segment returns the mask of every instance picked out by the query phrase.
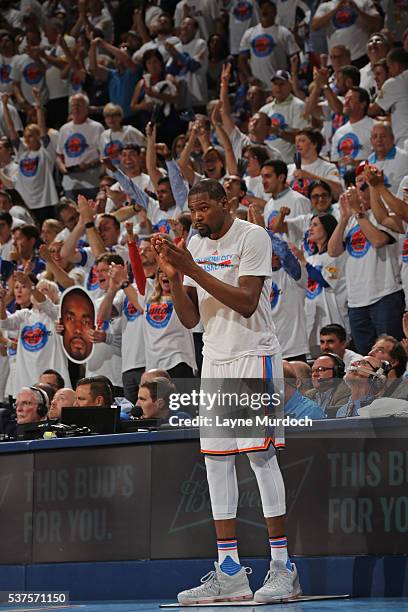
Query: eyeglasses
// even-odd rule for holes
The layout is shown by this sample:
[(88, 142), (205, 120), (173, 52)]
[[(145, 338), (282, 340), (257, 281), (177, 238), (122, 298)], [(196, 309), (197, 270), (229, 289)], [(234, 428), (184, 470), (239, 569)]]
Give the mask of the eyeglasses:
[(320, 366), (316, 368), (312, 368), (311, 372), (314, 373), (321, 373), (327, 371), (334, 371), (334, 367), (326, 367)]

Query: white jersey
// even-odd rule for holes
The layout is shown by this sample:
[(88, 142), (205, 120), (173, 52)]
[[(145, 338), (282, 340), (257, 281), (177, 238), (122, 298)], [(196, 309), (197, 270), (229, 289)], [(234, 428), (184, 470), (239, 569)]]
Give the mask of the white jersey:
[(18, 343), (14, 376), (14, 384), (11, 394), (15, 397), (21, 388), (35, 384), (45, 369), (52, 367), (60, 373), (65, 381), (65, 386), (70, 386), (70, 380), (67, 365), (67, 360), (62, 349), (62, 338), (55, 331), (55, 323), (58, 318), (58, 309), (48, 299), (32, 309), (22, 309), (9, 316), (4, 320), (0, 320), (0, 329), (18, 332)]
[[(363, 233), (356, 219), (352, 217), (345, 229), (343, 238), (347, 255), (345, 271), (347, 287), (348, 303), (349, 307), (360, 307), (374, 304), (382, 298), (401, 289), (401, 285), (399, 277), (397, 252), (398, 248), (397, 242), (375, 249)], [(396, 239), (398, 238), (395, 233), (379, 224), (370, 209), (367, 214), (368, 220), (376, 227)]]
[(311, 209), (311, 205), (310, 200), (287, 186), (276, 198), (271, 198), (267, 203), (264, 209), (264, 214), (265, 226), (269, 229), (271, 229), (271, 223), (274, 217), (278, 215), (280, 208), (284, 206), (290, 208), (290, 213), (286, 218), (288, 219), (309, 213)]
[[(340, 7), (332, 18), (330, 23), (323, 29), (325, 29), (329, 51), (335, 46), (344, 45), (350, 52), (352, 61), (356, 60), (366, 54), (366, 46), (371, 32), (367, 29), (364, 24), (358, 13), (352, 5), (345, 4)], [(315, 14), (315, 18), (322, 17), (334, 10), (339, 4), (338, 0), (331, 0), (327, 2), (321, 2), (318, 7)], [(353, 0), (359, 9), (369, 15), (379, 15), (372, 0)]]
[(324, 287), (315, 280), (309, 277), (307, 289), (305, 293), (306, 297), (305, 308), (307, 323), (307, 328), (309, 339), (311, 346), (320, 344), (320, 329), (324, 326), (333, 323), (348, 327), (347, 318), (346, 299), (347, 301), (346, 286), (344, 274), (345, 258), (344, 254), (337, 258), (330, 257), (327, 252), (308, 256), (305, 260), (319, 271), (324, 280), (330, 287)]
[(397, 193), (400, 184), (402, 180), (408, 173), (408, 152), (395, 146), (393, 146), (387, 154), (384, 160), (378, 160), (376, 155), (374, 152), (369, 156), (368, 161), (371, 164), (375, 165), (378, 169), (383, 171), (384, 175), (384, 183), (386, 187), (388, 187), (393, 194)]
[[(122, 372), (132, 369), (146, 367), (144, 336), (143, 325), (143, 314), (133, 306), (123, 290), (120, 290), (116, 296), (113, 304), (119, 314), (121, 323), (122, 343)], [(143, 296), (138, 295), (139, 304), (143, 307), (145, 301)]]
[(253, 76), (258, 79), (269, 89), (272, 76), (279, 69), (287, 69), (290, 56), (294, 55), (300, 51), (293, 35), (287, 28), (275, 24), (266, 28), (259, 24), (246, 31), (241, 41), (240, 52), (248, 56), (251, 69)]
[[(286, 100), (282, 102), (273, 101), (261, 107), (258, 112), (263, 112), (269, 116), (273, 127), (279, 128), (284, 131), (287, 129), (302, 129), (308, 126), (309, 122), (305, 115), (305, 102), (290, 94)], [(295, 145), (275, 135), (271, 134), (267, 139), (281, 154), (283, 161), (290, 163), (293, 159), (295, 151)]]
[(215, 240), (195, 236), (190, 240), (188, 247), (196, 263), (204, 270), (227, 284), (238, 287), (240, 276), (261, 276), (265, 278), (257, 309), (251, 317), (245, 318), (216, 299), (189, 277), (184, 278), (184, 285), (195, 287), (197, 291), (200, 316), (205, 331), (203, 337), (204, 344), (203, 355), (215, 363), (226, 363), (250, 355), (272, 355), (280, 351), (279, 343), (276, 336), (270, 305), (271, 279), (271, 262), (272, 250), (270, 238), (264, 229), (236, 218), (225, 236)]
[(346, 157), (350, 157), (354, 160), (365, 160), (369, 157), (371, 150), (370, 136), (374, 121), (371, 117), (366, 116), (359, 121), (352, 123), (348, 122), (337, 130), (334, 135), (332, 140), (331, 157), (331, 161), (339, 161)]
[[(100, 158), (101, 154), (99, 147), (101, 136), (104, 130), (103, 125), (88, 118), (82, 124), (76, 124), (72, 121), (65, 124), (60, 128), (57, 150), (58, 155), (63, 155), (65, 166), (68, 168), (84, 163), (94, 162)], [(95, 188), (98, 184), (101, 169), (98, 167), (84, 172), (78, 173), (76, 176), (68, 174), (63, 176), (63, 186), (66, 190)]]
[(228, 11), (229, 19), (230, 54), (235, 55), (239, 54), (240, 42), (245, 32), (251, 27), (255, 26), (259, 21), (259, 10), (257, 4), (254, 0), (231, 0)]
[[(121, 324), (120, 319), (115, 319), (109, 322), (104, 322), (101, 330), (106, 332), (108, 342), (96, 343), (91, 356), (86, 363), (86, 377), (101, 375), (107, 376), (111, 381), (114, 386), (122, 387), (122, 363), (121, 348), (115, 343), (111, 343), (112, 337), (116, 336), (117, 340), (121, 335)], [(104, 296), (102, 293), (95, 301), (95, 311), (97, 312)]]
[(272, 288), (270, 298), (272, 313), (277, 335), (282, 351), (282, 357), (285, 359), (309, 353), (309, 346), (306, 328), (305, 301), (304, 285), (306, 284), (304, 269), (302, 269), (303, 282), (296, 281), (282, 268), (276, 271), (272, 271)]
[(140, 146), (146, 146), (146, 138), (140, 131), (132, 126), (128, 125), (123, 127), (118, 131), (113, 131), (110, 129), (106, 129), (102, 134), (100, 140), (99, 149), (103, 157), (109, 157), (114, 165), (119, 165), (120, 161), (120, 156), (123, 146), (124, 145), (134, 143)]
[[(154, 191), (154, 187), (149, 176), (144, 173), (142, 173), (137, 176), (133, 177), (127, 177), (138, 187), (143, 191), (147, 190), (150, 191)], [(105, 212), (109, 213), (114, 212), (117, 208), (113, 200), (108, 197), (106, 203)], [(112, 185), (110, 189), (113, 191), (124, 191), (118, 181)], [(130, 198), (128, 195), (127, 203), (130, 203)]]
[(192, 332), (181, 323), (176, 312), (172, 301), (150, 302), (147, 294), (145, 305), (145, 312), (143, 318), (143, 327), (145, 346), (146, 370), (156, 368), (168, 370), (180, 363), (185, 363), (191, 367), (194, 372), (197, 368), (195, 358), (194, 342)]
[(235, 157), (237, 160), (242, 157), (242, 151), (244, 147), (252, 145), (258, 145), (266, 147), (270, 156), (269, 159), (281, 159), (281, 155), (279, 151), (275, 148), (271, 142), (265, 141), (262, 143), (252, 141), (249, 136), (240, 131), (238, 127), (236, 127), (230, 132), (229, 136)]
[(28, 207), (34, 210), (49, 206), (57, 205), (59, 198), (54, 181), (53, 174), (55, 155), (55, 149), (48, 136), (42, 139), (42, 144), (39, 150), (35, 151), (30, 151), (26, 148), (22, 139), (18, 140), (16, 160), (18, 164), (18, 172), (14, 175), (13, 180), (15, 188), (20, 194)]
[(35, 105), (35, 100), (33, 96), (32, 89), (34, 86), (40, 90), (41, 103), (44, 104), (48, 101), (48, 93), (45, 80), (45, 75), (38, 62), (33, 59), (27, 54), (23, 53), (17, 57), (19, 58), (13, 63), (11, 74), (12, 81), (16, 81), (20, 85), (21, 91), (24, 97), (31, 105)]
[(319, 157), (311, 164), (302, 163), (302, 170), (304, 170), (318, 176), (320, 178), (318, 179), (305, 178), (300, 181), (293, 176), (296, 170), (296, 167), (294, 163), (288, 165), (288, 184), (290, 184), (291, 188), (307, 197), (309, 186), (316, 180), (323, 180), (327, 179), (336, 183), (341, 184), (340, 174), (335, 164), (324, 160)]
[(408, 69), (397, 76), (387, 79), (383, 85), (376, 99), (376, 103), (386, 112), (391, 113), (391, 119), (392, 127), (395, 138), (396, 145), (403, 148), (405, 140), (408, 138)]

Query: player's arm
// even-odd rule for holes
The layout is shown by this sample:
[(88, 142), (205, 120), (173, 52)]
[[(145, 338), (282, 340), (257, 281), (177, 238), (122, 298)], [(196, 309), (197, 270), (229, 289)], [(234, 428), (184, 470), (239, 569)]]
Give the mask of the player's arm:
[(200, 317), (198, 307), (198, 301), (197, 292), (194, 287), (183, 285), (183, 281), (181, 273), (169, 279), (174, 306), (178, 316), (183, 325), (189, 329), (194, 328), (199, 323)]

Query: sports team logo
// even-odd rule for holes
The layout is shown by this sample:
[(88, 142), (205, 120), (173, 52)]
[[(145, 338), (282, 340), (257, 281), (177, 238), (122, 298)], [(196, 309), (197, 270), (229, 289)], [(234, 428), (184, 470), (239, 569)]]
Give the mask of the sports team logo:
[(357, 135), (353, 133), (348, 133), (343, 136), (340, 139), (337, 146), (338, 154), (342, 157), (350, 157), (355, 159), (362, 147), (359, 140)]
[(94, 291), (98, 289), (99, 287), (99, 281), (96, 269), (96, 264), (94, 264), (89, 272), (86, 286), (89, 292), (90, 291)]
[(298, 180), (300, 179), (295, 178), (291, 183), (291, 187), (293, 190), (298, 192), (307, 197), (308, 195), (308, 189), (312, 181), (309, 179), (305, 178)]
[(269, 214), (267, 221), (267, 228), (272, 231), (272, 220), (278, 215), (278, 211), (274, 210)]
[(43, 76), (41, 71), (39, 69), (37, 63), (33, 62), (26, 65), (23, 71), (23, 77), (27, 84), (31, 86), (38, 84), (41, 80)]
[(119, 162), (120, 155), (123, 147), (123, 143), (121, 141), (117, 140), (112, 140), (105, 145), (104, 150), (104, 155), (110, 157), (110, 158), (113, 162), (114, 163), (118, 164)]
[(139, 317), (140, 315), (141, 317), (141, 312), (135, 308), (133, 304), (129, 302), (128, 297), (126, 297), (124, 303), (124, 313), (128, 321), (133, 321)]
[(158, 233), (164, 233), (169, 234), (171, 230), (170, 224), (168, 220), (166, 219), (162, 219), (156, 224), (154, 224), (152, 228), (153, 232)]
[[(277, 128), (283, 130), (287, 129), (288, 125), (285, 118), (282, 114), (278, 113), (274, 113), (270, 116), (271, 124), (274, 128)], [(278, 136), (274, 134), (270, 134), (272, 135), (268, 136), (267, 140), (274, 140), (278, 138)]]
[(308, 255), (312, 255), (316, 252), (312, 243), (309, 239), (309, 230), (305, 230), (307, 231), (304, 233), (303, 244), (303, 249), (305, 254)]
[(408, 232), (407, 232), (404, 239), (402, 247), (402, 259), (403, 263), (408, 263)]
[(74, 133), (68, 137), (64, 145), (64, 150), (67, 156), (71, 158), (75, 158), (81, 156), (85, 151), (88, 147), (88, 144), (83, 134), (79, 133)]
[(6, 84), (10, 83), (12, 79), (11, 78), (11, 71), (12, 67), (10, 65), (6, 64), (2, 64), (0, 67), (0, 82)]
[(273, 309), (277, 306), (279, 299), (279, 298), (282, 293), (282, 291), (281, 291), (276, 283), (272, 281), (271, 291), (270, 295), (270, 299), (271, 309)]
[(255, 56), (261, 58), (269, 56), (272, 53), (276, 46), (276, 43), (272, 36), (268, 34), (262, 34), (255, 37), (251, 42), (251, 47), (253, 52)]
[[(323, 288), (318, 282), (308, 277), (307, 285), (307, 289), (305, 290), (305, 294), (307, 299), (312, 300), (316, 299), (322, 292)], [(316, 265), (315, 268), (320, 271), (322, 270), (322, 266), (320, 265)]]
[(24, 349), (30, 352), (36, 352), (41, 350), (46, 344), (49, 336), (51, 332), (49, 332), (44, 324), (40, 322), (37, 322), (30, 326), (28, 325), (24, 326), (21, 332), (21, 341)]
[(146, 310), (146, 318), (148, 323), (153, 327), (157, 329), (167, 327), (173, 312), (173, 303), (169, 302), (164, 303), (158, 303), (148, 304)]
[(39, 157), (37, 156), (33, 158), (24, 158), (20, 160), (19, 165), (20, 171), (23, 176), (30, 178), (36, 175), (37, 173), (39, 162)]
[(370, 248), (372, 244), (367, 239), (363, 233), (359, 225), (357, 225), (350, 230), (347, 235), (346, 240), (346, 247), (348, 254), (355, 258), (360, 258), (364, 257)]
[(247, 21), (251, 19), (253, 14), (253, 8), (251, 4), (245, 0), (239, 0), (233, 9), (233, 14), (234, 18), (238, 21), (243, 22)]
[(332, 23), (336, 29), (341, 29), (351, 27), (357, 20), (358, 16), (356, 11), (351, 7), (347, 6), (343, 6), (340, 10), (338, 10), (332, 19)]

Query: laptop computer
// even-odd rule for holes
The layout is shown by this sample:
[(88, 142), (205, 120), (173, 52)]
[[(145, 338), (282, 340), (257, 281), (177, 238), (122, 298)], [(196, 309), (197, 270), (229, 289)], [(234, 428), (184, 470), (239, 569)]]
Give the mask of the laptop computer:
[(76, 425), (79, 427), (88, 427), (93, 434), (111, 434), (117, 432), (120, 419), (120, 406), (109, 407), (103, 406), (97, 406), (77, 407), (63, 407), (61, 414), (61, 423), (68, 425)]

